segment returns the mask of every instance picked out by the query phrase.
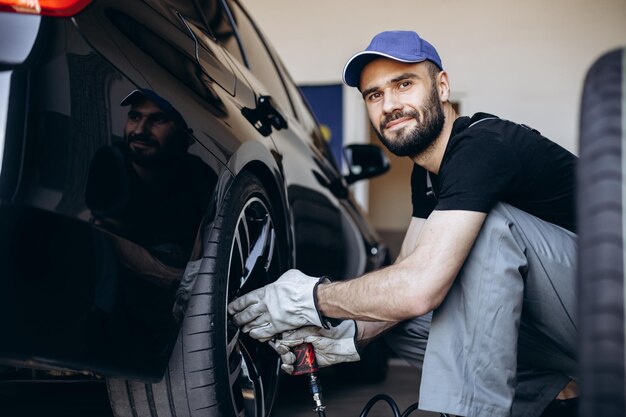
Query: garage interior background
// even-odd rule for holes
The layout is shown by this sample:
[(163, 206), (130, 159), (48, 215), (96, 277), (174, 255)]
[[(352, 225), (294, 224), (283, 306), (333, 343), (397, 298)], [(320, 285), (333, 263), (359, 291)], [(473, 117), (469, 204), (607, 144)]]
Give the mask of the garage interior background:
[[(313, 2), (286, 0), (241, 0), (255, 18), (265, 36), (273, 43), (296, 82), (310, 96), (323, 90), (333, 97), (330, 109), (341, 109), (342, 116), (318, 114), (320, 121), (331, 126), (331, 147), (336, 151), (344, 144), (358, 142), (379, 142), (371, 132), (361, 97), (356, 90), (341, 87), (342, 67), (352, 54), (366, 47), (373, 35), (384, 30), (413, 29), (437, 48), (451, 82), (452, 100), (458, 103), (461, 115), (470, 115), (478, 111), (486, 111), (533, 127), (574, 153), (578, 151), (578, 117), (583, 80), (586, 72), (595, 59), (608, 50), (626, 45), (626, 0), (396, 0), (392, 2), (365, 0), (320, 0)], [(410, 181), (411, 160), (390, 156), (393, 168), (387, 175), (355, 185), (355, 194), (374, 225), (388, 242), (395, 254), (410, 218)]]

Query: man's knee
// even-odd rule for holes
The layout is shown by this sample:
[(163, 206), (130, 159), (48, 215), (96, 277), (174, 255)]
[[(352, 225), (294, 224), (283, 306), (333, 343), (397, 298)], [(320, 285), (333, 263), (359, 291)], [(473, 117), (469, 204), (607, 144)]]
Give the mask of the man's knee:
[(484, 222), (473, 246), (465, 262), (464, 267), (461, 273), (471, 270), (473, 274), (476, 274), (478, 268), (487, 268), (492, 269), (494, 264), (504, 262), (510, 264), (515, 263), (517, 267), (523, 267), (526, 263), (524, 254), (526, 246), (523, 239), (519, 236), (519, 232), (515, 225), (515, 220), (510, 209), (515, 209), (504, 203), (498, 203), (488, 214)]

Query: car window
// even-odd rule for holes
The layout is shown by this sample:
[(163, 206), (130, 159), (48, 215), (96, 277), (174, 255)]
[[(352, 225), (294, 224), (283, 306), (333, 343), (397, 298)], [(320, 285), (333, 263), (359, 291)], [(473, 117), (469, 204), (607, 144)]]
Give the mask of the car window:
[(217, 39), (232, 56), (248, 67), (257, 78), (267, 88), (268, 92), (283, 112), (288, 112), (287, 116), (295, 117), (296, 113), (274, 61), (256, 28), (246, 13), (237, 2), (228, 2), (229, 7), (240, 44), (231, 36), (233, 27), (228, 22), (224, 22), (224, 18), (228, 15), (228, 10), (221, 14), (222, 18), (210, 21), (211, 29)]
[[(183, 2), (171, 0), (144, 0), (165, 17), (169, 19), (175, 26), (180, 25), (182, 19), (185, 29), (192, 30), (194, 39), (198, 41), (200, 47), (214, 55), (217, 42), (226, 48), (235, 57), (242, 62), (244, 61), (235, 31), (228, 16), (228, 11), (222, 7), (220, 0), (197, 0), (193, 2)], [(202, 51), (198, 51), (201, 56)]]
[[(217, 80), (219, 85), (229, 90), (234, 90), (234, 80), (229, 68), (220, 68), (201, 64), (207, 62), (208, 55), (201, 54), (199, 63), (193, 55), (191, 38), (184, 48), (174, 43), (137, 21), (132, 17), (122, 13), (111, 11), (109, 15), (114, 25), (135, 44), (194, 92), (208, 104), (212, 106), (216, 114), (223, 113), (221, 101), (215, 92), (210, 79)], [(213, 58), (213, 62), (218, 61)]]
[(233, 25), (229, 15), (229, 11), (222, 6), (222, 2), (218, 0), (203, 0), (201, 6), (205, 14), (207, 23), (212, 37), (224, 47), (237, 61), (247, 64), (241, 49), (240, 41), (237, 36), (237, 30)]
[[(147, 4), (165, 18), (168, 19), (173, 26), (177, 26), (183, 29), (180, 20), (176, 15), (183, 15), (187, 21), (199, 26), (208, 24), (204, 14), (209, 14), (208, 7), (205, 7), (205, 12), (206, 13), (201, 13), (195, 2), (191, 1), (165, 0), (142, 0)], [(217, 2), (217, 0), (212, 0), (204, 2), (212, 4)]]
[(336, 168), (340, 165), (331, 152), (328, 142), (324, 139), (319, 127), (319, 123), (305, 97), (300, 89), (291, 78), (280, 58), (274, 54), (276, 62), (282, 73), (286, 85), (291, 97), (296, 110), (299, 116), (299, 122), (305, 130), (313, 146)]

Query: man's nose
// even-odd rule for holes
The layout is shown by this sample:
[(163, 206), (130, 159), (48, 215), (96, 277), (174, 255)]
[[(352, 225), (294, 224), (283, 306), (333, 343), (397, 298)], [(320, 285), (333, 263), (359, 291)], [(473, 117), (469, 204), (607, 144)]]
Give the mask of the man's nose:
[(402, 109), (402, 105), (396, 93), (392, 91), (389, 91), (384, 94), (383, 99), (383, 110), (386, 114), (390, 114), (398, 110)]
[(149, 129), (149, 122), (146, 118), (142, 118), (138, 120), (137, 120), (133, 127), (133, 133), (136, 134), (142, 134), (146, 133)]

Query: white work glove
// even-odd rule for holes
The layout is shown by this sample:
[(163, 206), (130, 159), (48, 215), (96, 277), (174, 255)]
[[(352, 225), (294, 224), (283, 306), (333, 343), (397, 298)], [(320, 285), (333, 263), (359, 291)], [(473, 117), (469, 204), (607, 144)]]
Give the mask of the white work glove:
[(351, 320), (345, 320), (337, 326), (328, 329), (316, 327), (306, 327), (293, 331), (283, 333), (282, 338), (268, 342), (280, 356), (282, 361), (281, 369), (290, 374), (293, 372), (296, 358), (294, 353), (290, 349), (304, 343), (311, 343), (314, 347), (317, 363), (319, 367), (324, 367), (344, 362), (352, 362), (360, 360), (360, 356), (357, 350), (356, 345), (357, 327), (355, 321)]
[(267, 341), (284, 332), (306, 326), (314, 326), (323, 327), (322, 319), (316, 307), (315, 292), (317, 286), (320, 282), (329, 281), (328, 278), (317, 278), (308, 276), (298, 270), (293, 269), (286, 272), (274, 282), (240, 297), (231, 302), (228, 306), (228, 313), (232, 315), (235, 322), (244, 333), (249, 333), (252, 338), (262, 341)]

